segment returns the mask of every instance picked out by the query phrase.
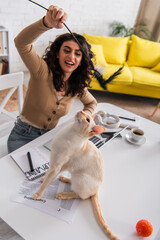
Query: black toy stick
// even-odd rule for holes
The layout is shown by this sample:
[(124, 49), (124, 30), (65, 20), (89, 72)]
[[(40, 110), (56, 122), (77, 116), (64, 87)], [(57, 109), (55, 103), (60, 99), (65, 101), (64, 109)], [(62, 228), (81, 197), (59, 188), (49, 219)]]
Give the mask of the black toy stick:
[[(114, 78), (120, 74), (123, 68), (123, 66), (121, 67), (106, 80), (105, 81), (103, 77), (100, 73), (100, 72), (95, 69), (91, 60), (87, 55), (84, 50), (77, 38), (75, 36), (67, 26), (65, 23), (63, 23), (66, 28), (70, 33), (73, 37), (79, 46), (81, 50), (85, 56), (88, 60), (93, 71), (94, 71), (94, 75), (95, 77), (98, 81), (102, 88), (106, 90), (106, 84), (107, 84), (113, 80)], [(29, 1), (48, 11), (49, 10), (45, 7), (41, 5), (34, 1), (30, 0), (27, 1)]]

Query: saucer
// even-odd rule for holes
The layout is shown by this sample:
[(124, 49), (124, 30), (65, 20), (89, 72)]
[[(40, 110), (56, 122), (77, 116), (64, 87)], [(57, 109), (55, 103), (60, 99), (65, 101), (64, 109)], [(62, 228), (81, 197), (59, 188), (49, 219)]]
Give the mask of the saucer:
[(141, 145), (145, 143), (146, 141), (146, 139), (144, 135), (141, 140), (137, 141), (136, 141), (131, 137), (131, 133), (127, 133), (126, 136), (125, 136), (127, 141), (133, 144), (137, 145)]

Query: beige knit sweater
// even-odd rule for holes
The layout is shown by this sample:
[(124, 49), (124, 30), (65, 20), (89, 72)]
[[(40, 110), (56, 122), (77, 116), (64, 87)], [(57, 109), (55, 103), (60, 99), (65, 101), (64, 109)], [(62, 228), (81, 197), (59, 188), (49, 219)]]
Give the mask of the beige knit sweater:
[[(30, 25), (21, 31), (15, 39), (15, 44), (22, 59), (28, 69), (30, 73), (30, 79), (21, 115), (32, 124), (37, 126), (42, 129), (52, 129), (57, 125), (59, 118), (67, 114), (73, 102), (78, 96), (73, 97), (69, 96), (65, 96), (59, 100), (54, 86), (52, 80), (52, 73), (49, 73), (47, 63), (39, 56), (38, 56), (32, 44), (40, 35), (50, 29), (43, 25), (43, 19), (41, 19), (36, 22)], [(84, 106), (84, 111), (92, 114), (95, 109), (96, 105), (96, 101), (86, 88), (83, 95), (80, 99)]]

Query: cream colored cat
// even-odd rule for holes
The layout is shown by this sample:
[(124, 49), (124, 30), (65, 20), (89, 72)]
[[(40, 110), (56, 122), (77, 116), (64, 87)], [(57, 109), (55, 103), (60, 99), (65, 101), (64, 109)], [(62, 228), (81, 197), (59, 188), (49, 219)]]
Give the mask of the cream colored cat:
[(42, 180), (43, 182), (40, 187), (38, 191), (34, 194), (33, 199), (40, 199), (46, 189), (59, 173), (68, 170), (71, 174), (71, 179), (66, 178), (62, 176), (60, 178), (61, 181), (71, 183), (71, 189), (74, 191), (66, 193), (66, 192), (59, 193), (55, 196), (59, 199), (68, 199), (77, 198), (86, 199), (91, 197), (92, 203), (99, 223), (103, 230), (111, 240), (119, 240), (110, 230), (106, 224), (102, 216), (98, 199), (98, 191), (101, 184), (103, 180), (104, 169), (103, 160), (100, 152), (94, 144), (87, 139), (97, 134), (103, 133), (105, 129), (104, 127), (95, 125), (94, 121), (91, 116), (82, 111), (81, 111), (76, 114), (74, 122), (72, 122), (60, 131), (54, 138), (52, 142), (52, 145), (50, 161), (50, 167), (45, 176)]

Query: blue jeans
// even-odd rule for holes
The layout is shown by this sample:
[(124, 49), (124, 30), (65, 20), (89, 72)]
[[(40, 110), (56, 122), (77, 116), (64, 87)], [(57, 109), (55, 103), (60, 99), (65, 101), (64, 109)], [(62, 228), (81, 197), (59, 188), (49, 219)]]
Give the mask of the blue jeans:
[(7, 142), (8, 152), (9, 153), (17, 149), (35, 139), (40, 136), (49, 131), (50, 130), (45, 130), (38, 128), (32, 126), (24, 122), (23, 122), (18, 118), (16, 122), (15, 121), (15, 125), (10, 134)]

